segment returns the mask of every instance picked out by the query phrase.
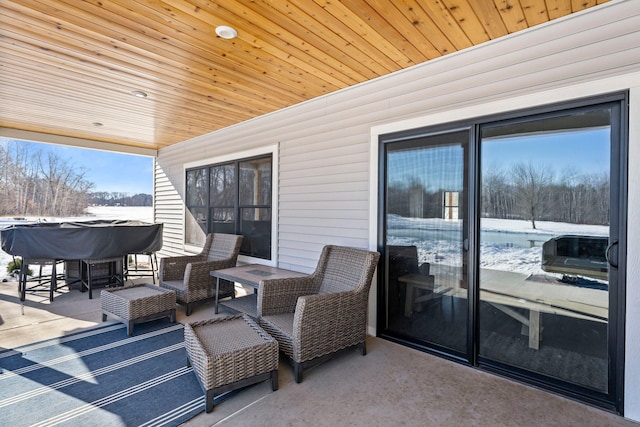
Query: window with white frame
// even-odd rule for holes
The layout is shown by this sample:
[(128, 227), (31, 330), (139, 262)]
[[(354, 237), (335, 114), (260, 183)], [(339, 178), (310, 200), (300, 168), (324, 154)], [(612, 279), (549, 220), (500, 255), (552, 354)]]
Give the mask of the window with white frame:
[(271, 259), (272, 229), (272, 154), (258, 156), (186, 169), (186, 208), (188, 213), (185, 224), (185, 244), (201, 245), (203, 233), (218, 233), (239, 234), (244, 236), (240, 254), (263, 259)]

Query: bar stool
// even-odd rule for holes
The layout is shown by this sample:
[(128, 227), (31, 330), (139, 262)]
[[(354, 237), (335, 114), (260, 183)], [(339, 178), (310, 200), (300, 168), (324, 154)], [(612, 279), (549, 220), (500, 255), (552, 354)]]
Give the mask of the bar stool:
[[(20, 300), (25, 301), (27, 290), (31, 293), (41, 292), (45, 292), (49, 294), (49, 300), (52, 302), (54, 298), (54, 294), (58, 289), (57, 279), (64, 279), (63, 272), (58, 273), (56, 265), (64, 261), (60, 260), (50, 259), (28, 259), (22, 259), (21, 266), (19, 273), (19, 286)], [(39, 269), (38, 275), (29, 280), (29, 265), (37, 265)], [(43, 267), (51, 265), (51, 273), (43, 275)]]
[[(142, 277), (151, 277), (154, 285), (156, 283), (157, 269), (158, 266), (156, 254), (155, 252), (144, 252), (140, 253), (129, 253), (126, 259), (125, 280), (129, 280), (129, 276)], [(149, 268), (141, 267), (138, 263), (138, 257), (139, 255), (148, 257), (149, 264)], [(133, 264), (129, 263), (132, 256)]]
[[(85, 287), (89, 292), (89, 299), (92, 299), (93, 284), (96, 280), (107, 279), (107, 286), (124, 286), (124, 262), (123, 257), (111, 257), (113, 258), (93, 259), (81, 259), (81, 283), (82, 281), (81, 291), (85, 293)], [(98, 266), (107, 264), (107, 272), (103, 274), (98, 273), (94, 274), (94, 271)]]

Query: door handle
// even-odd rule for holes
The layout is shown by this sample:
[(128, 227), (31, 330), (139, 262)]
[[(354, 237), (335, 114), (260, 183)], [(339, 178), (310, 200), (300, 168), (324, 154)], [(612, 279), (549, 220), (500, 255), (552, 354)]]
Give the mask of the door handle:
[(463, 250), (466, 252), (470, 251), (469, 250), (469, 240), (470, 239), (467, 238), (463, 239)]
[(613, 248), (613, 247), (618, 245), (618, 241), (616, 240), (611, 243), (610, 243), (606, 249), (605, 256), (606, 260), (611, 267), (618, 268), (617, 257), (616, 255), (616, 262), (612, 262), (611, 252)]

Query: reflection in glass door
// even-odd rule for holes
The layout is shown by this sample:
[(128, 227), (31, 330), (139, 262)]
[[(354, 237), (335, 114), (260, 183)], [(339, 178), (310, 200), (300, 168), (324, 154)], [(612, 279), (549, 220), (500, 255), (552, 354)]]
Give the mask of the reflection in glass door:
[(608, 335), (610, 276), (607, 258), (612, 242), (610, 193), (612, 145), (612, 113), (610, 108), (576, 110), (536, 119), (519, 120), (481, 127), (480, 216), (479, 278), (480, 302), (478, 307), (479, 329), (479, 358), (517, 371), (607, 395), (610, 383)]
[(386, 144), (384, 161), (385, 183), (384, 253), (386, 259), (384, 297), (386, 303), (384, 318), (385, 330), (396, 336), (456, 354), (467, 354), (468, 306), (466, 279), (466, 254), (463, 244), (467, 229), (466, 208), (466, 184), (469, 132), (465, 130), (450, 133), (416, 137)]

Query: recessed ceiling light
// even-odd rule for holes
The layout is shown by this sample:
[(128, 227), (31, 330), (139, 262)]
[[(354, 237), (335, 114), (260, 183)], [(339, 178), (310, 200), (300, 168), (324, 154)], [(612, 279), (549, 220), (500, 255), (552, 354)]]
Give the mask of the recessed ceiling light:
[(140, 91), (132, 91), (132, 94), (137, 97), (142, 98), (146, 98), (148, 96), (147, 93)]
[(216, 34), (220, 37), (226, 39), (232, 39), (236, 37), (237, 37), (238, 33), (237, 32), (234, 28), (227, 26), (217, 26), (215, 30)]
[(103, 123), (97, 122), (93, 122), (92, 125), (96, 127), (100, 127), (103, 126)]

